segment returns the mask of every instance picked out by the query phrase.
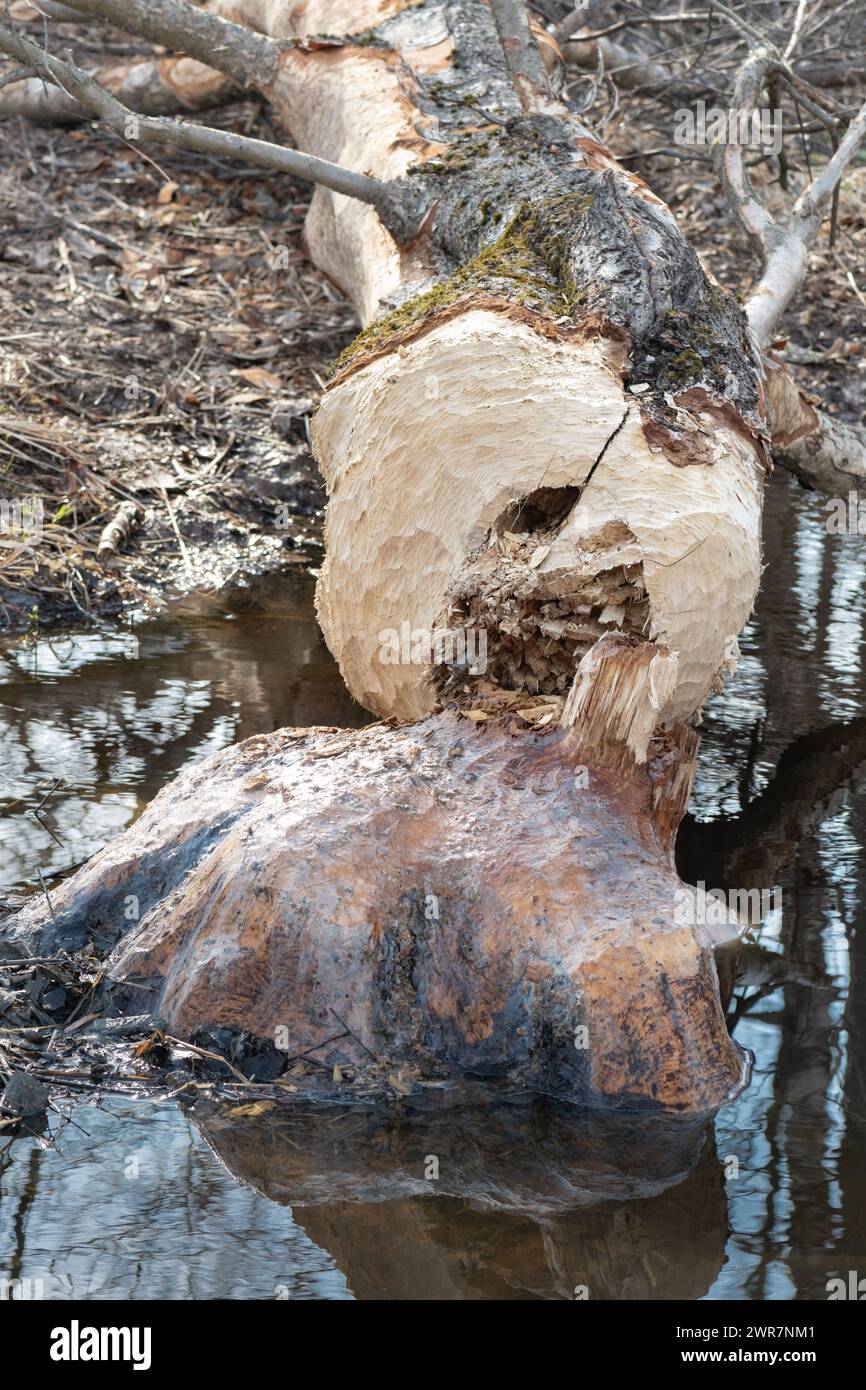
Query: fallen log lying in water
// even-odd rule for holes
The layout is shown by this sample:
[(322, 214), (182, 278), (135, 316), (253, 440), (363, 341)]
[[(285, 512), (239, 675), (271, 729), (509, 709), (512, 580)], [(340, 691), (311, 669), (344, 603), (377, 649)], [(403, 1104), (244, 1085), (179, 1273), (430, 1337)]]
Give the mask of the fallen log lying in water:
[[(318, 1053), (327, 1064), (384, 1056), (422, 1076), (469, 1071), (505, 1076), (582, 1102), (708, 1110), (739, 1083), (742, 1061), (725, 1028), (708, 937), (683, 920), (671, 845), (691, 787), (697, 740), (690, 724), (736, 658), (736, 638), (750, 612), (760, 572), (760, 515), (768, 436), (761, 365), (738, 305), (709, 280), (665, 205), (554, 98), (519, 4), (419, 6), (367, 0), (353, 21), (343, 3), (261, 5), (221, 0), (195, 11), (178, 0), (80, 0), (77, 9), (124, 22), (262, 90), (302, 151), (347, 166), (361, 193), (317, 189), (306, 226), (311, 255), (348, 293), (367, 327), (341, 361), (313, 423), (315, 448), (329, 487), (327, 554), (317, 595), (323, 629), (353, 696), (393, 725), (359, 732), (286, 731), (246, 742), (178, 777), (130, 830), (10, 929), (20, 946), (116, 941), (108, 967), (141, 1009), (141, 988), (176, 1033), (219, 1024), (282, 1040), (287, 1054)], [(483, 636), (483, 662), (437, 656), (453, 632)], [(405, 630), (429, 643), (428, 661), (389, 646)], [(252, 26), (235, 32), (211, 13)], [(276, 45), (252, 28), (296, 40)]]

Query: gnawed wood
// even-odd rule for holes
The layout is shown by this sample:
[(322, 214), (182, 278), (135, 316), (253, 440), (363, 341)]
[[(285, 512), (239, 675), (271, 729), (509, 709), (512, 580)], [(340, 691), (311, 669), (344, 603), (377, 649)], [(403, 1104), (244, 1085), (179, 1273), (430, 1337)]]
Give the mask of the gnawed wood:
[[(311, 255), (350, 295), (366, 328), (341, 360), (313, 424), (314, 444), (329, 486), (327, 553), (317, 597), (324, 629), (351, 691), (373, 711), (415, 723), (344, 734), (271, 735), (218, 755), (174, 782), (135, 825), (54, 894), (54, 921), (37, 904), (13, 926), (26, 942), (119, 938), (109, 968), (130, 992), (147, 982), (174, 1033), (219, 1023), (271, 1037), (283, 1027), (297, 1052), (317, 1047), (336, 1012), (364, 1048), (433, 1075), (479, 1070), (587, 1103), (711, 1110), (739, 1083), (742, 1061), (724, 1026), (710, 944), (736, 924), (709, 931), (678, 919), (686, 891), (672, 868), (672, 841), (688, 795), (698, 740), (689, 724), (731, 665), (759, 578), (761, 490), (768, 453), (763, 383), (740, 307), (706, 276), (665, 205), (572, 118), (526, 112), (513, 86), (488, 5), (467, 0), (431, 14), (428, 6), (365, 3), (366, 30), (337, 43), (347, 5), (224, 3), (194, 12), (173, 0), (82, 0), (81, 11), (116, 17), (203, 60), (208, 50), (233, 79), (256, 84), (302, 151), (387, 183), (388, 199), (375, 207), (319, 187), (306, 226)], [(490, 640), (490, 670), (382, 657), (383, 631), (480, 626)], [(565, 730), (495, 708), (564, 697), (580, 663)], [(218, 27), (240, 19), (292, 43)], [(130, 933), (120, 906), (132, 896), (142, 911)]]
[(100, 535), (97, 548), (97, 558), (104, 562), (115, 556), (120, 549), (128, 543), (140, 526), (144, 515), (143, 508), (133, 500), (122, 503), (113, 518), (104, 528)]
[(614, 634), (601, 638), (582, 660), (561, 718), (562, 727), (572, 730), (582, 749), (595, 748), (606, 762), (605, 751), (622, 744), (638, 766), (645, 763), (654, 732), (677, 684), (678, 656), (665, 649)]

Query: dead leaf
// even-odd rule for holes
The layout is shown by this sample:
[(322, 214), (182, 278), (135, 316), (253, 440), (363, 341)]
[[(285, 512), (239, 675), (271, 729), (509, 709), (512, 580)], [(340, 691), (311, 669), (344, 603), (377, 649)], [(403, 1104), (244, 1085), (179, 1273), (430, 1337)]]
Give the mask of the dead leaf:
[(547, 721), (552, 717), (552, 712), (549, 705), (542, 705), (517, 710), (518, 715), (525, 720), (532, 723)]
[(243, 369), (236, 369), (232, 374), (238, 376), (256, 386), (277, 390), (282, 388), (282, 379), (276, 374), (259, 367), (254, 367)]
[(132, 1055), (136, 1058), (140, 1058), (147, 1057), (149, 1053), (155, 1049), (166, 1050), (166, 1039), (165, 1035), (161, 1030), (157, 1030), (136, 1046), (133, 1051)]

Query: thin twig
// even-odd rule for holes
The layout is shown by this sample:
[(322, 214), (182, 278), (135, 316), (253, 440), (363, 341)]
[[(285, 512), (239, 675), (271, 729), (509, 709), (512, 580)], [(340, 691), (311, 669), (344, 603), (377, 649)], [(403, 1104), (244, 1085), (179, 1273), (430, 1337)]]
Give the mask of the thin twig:
[(524, 0), (490, 0), (490, 6), (508, 72), (523, 109), (529, 114), (549, 114), (561, 116), (565, 109), (554, 95), (540, 51), (530, 26)]
[(45, 898), (47, 903), (52, 920), (55, 918), (55, 914), (44, 878), (40, 867), (37, 866), (37, 871)]
[(195, 575), (190, 555), (179, 529), (177, 521), (166, 490), (162, 485), (159, 489), (165, 504), (171, 525), (177, 539), (190, 579), (194, 581)]
[(162, 1034), (166, 1041), (187, 1049), (196, 1055), (216, 1062), (220, 1062), (227, 1066), (234, 1076), (246, 1086), (250, 1084), (250, 1078), (246, 1076), (221, 1054), (205, 1049), (167, 1034)]

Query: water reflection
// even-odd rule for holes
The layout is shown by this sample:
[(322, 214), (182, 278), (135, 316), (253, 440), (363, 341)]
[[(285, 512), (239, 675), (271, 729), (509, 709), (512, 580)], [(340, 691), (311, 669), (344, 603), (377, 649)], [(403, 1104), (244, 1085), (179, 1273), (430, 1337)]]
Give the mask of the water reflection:
[(825, 1298), (828, 1278), (866, 1267), (866, 986), (863, 857), (866, 840), (866, 692), (863, 663), (866, 550), (862, 538), (827, 535), (822, 501), (778, 478), (769, 490), (765, 532), (766, 572), (756, 614), (742, 642), (745, 659), (736, 681), (708, 710), (702, 763), (692, 805), (693, 816), (712, 825), (684, 827), (679, 858), (689, 877), (743, 886), (780, 883), (784, 905), (741, 956), (733, 1004), (735, 1037), (757, 1056), (752, 1084), (734, 1105), (720, 1112), (716, 1124), (718, 1153), (739, 1163), (739, 1175), (726, 1183), (731, 1231), (723, 1269), (709, 1296), (721, 1298)]
[[(189, 607), (158, 623), (15, 643), (0, 656), (0, 757), (3, 769), (0, 812), (0, 886), (38, 880), (38, 869), (46, 877), (82, 862), (135, 818), (171, 776), (187, 764), (253, 734), (289, 725), (360, 725), (370, 717), (350, 700), (337, 674), (313, 616), (313, 578), (299, 573), (288, 586), (263, 591), (229, 615)], [(49, 793), (39, 817), (33, 814)], [(58, 777), (63, 786), (49, 791)]]
[[(731, 1027), (756, 1058), (752, 1084), (715, 1122), (715, 1143), (668, 1144), (669, 1168), (652, 1170), (649, 1140), (607, 1142), (598, 1121), (517, 1115), (466, 1130), (441, 1116), (411, 1133), (405, 1122), (341, 1136), (322, 1127), (315, 1139), (281, 1131), (274, 1118), (201, 1116), (196, 1130), (176, 1109), (111, 1102), (105, 1111), (78, 1110), (84, 1133), (67, 1126), (54, 1149), (24, 1140), (0, 1155), (0, 1278), (45, 1264), (97, 1283), (99, 1292), (75, 1296), (154, 1297), (570, 1298), (581, 1283), (596, 1297), (825, 1298), (828, 1278), (866, 1271), (866, 930), (863, 889), (866, 735), (863, 647), (866, 556), (864, 538), (826, 535), (821, 502), (778, 478), (770, 486), (765, 530), (767, 571), (737, 680), (707, 708), (700, 772), (678, 853), (685, 878), (721, 887), (782, 887), (783, 905), (723, 969), (732, 983)], [(125, 656), (124, 633), (6, 654), (1, 669), (6, 816), (0, 822), (4, 881), (10, 885), (70, 866), (126, 824), (180, 766), (237, 738), (290, 723), (362, 723), (366, 717), (348, 702), (314, 625), (308, 580), (293, 593), (230, 619), (207, 613), (138, 628), (139, 658)], [(460, 1155), (436, 1196), (417, 1166), (427, 1155)], [(151, 1185), (124, 1177), (126, 1160), (143, 1146), (151, 1153)], [(42, 826), (31, 814), (57, 775), (69, 783), (47, 802), (52, 817)]]
[(401, 1107), (383, 1120), (381, 1112), (349, 1107), (330, 1115), (276, 1109), (255, 1120), (223, 1110), (195, 1118), (195, 1125), (232, 1174), (276, 1203), (292, 1205), (295, 1219), (318, 1245), (333, 1256), (356, 1297), (366, 1299), (588, 1298), (592, 1299), (702, 1298), (718, 1274), (724, 1256), (726, 1215), (721, 1171), (703, 1120), (589, 1115), (522, 1094), (505, 1100), (483, 1088)]
[(70, 1124), (53, 1114), (51, 1140), (18, 1142), (4, 1155), (0, 1142), (0, 1280), (21, 1280), (12, 1296), (37, 1296), (60, 1301), (84, 1299), (146, 1299), (275, 1298), (278, 1287), (298, 1299), (351, 1297), (335, 1264), (293, 1220), (290, 1212), (235, 1182), (192, 1132), (188, 1121), (173, 1102), (154, 1105), (111, 1098), (101, 1108), (88, 1104), (75, 1107)]

